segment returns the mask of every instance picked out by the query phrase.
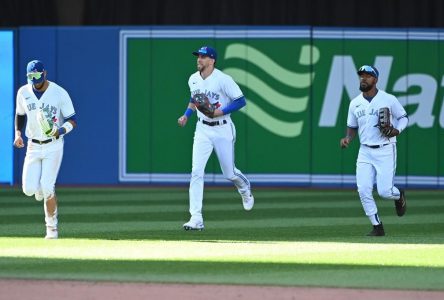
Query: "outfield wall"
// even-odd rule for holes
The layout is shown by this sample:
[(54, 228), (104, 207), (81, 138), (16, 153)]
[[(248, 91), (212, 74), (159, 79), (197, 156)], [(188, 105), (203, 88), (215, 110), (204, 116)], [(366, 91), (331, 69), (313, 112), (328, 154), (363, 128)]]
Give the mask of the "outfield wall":
[(15, 77), (14, 63), (15, 59), (14, 54), (14, 30), (0, 30), (0, 102), (0, 141), (3, 141), (0, 145), (0, 183), (4, 182), (9, 183), (13, 183), (13, 149), (11, 146), (10, 142), (13, 138), (13, 118), (14, 102), (10, 100), (14, 99), (14, 75)]
[[(65, 153), (59, 179), (60, 184), (178, 183), (188, 183), (191, 166), (191, 153), (195, 116), (186, 128), (178, 128), (176, 121), (186, 108), (189, 96), (187, 81), (190, 74), (195, 71), (196, 60), (190, 53), (203, 44), (211, 44), (217, 48), (219, 56), (217, 67), (229, 74), (238, 82), (247, 99), (247, 107), (232, 116), (237, 126), (236, 157), (237, 167), (247, 174), (255, 184), (314, 185), (353, 186), (358, 145), (355, 141), (350, 149), (340, 150), (339, 139), (345, 134), (348, 101), (359, 93), (356, 69), (362, 64), (374, 64), (380, 71), (379, 88), (395, 94), (405, 107), (410, 117), (409, 128), (399, 137), (397, 183), (410, 186), (444, 187), (444, 105), (444, 30), (371, 30), (289, 27), (24, 27), (18, 30), (18, 86), (25, 83), (25, 66), (30, 59), (39, 58), (46, 63), (49, 78), (67, 89), (72, 97), (78, 116), (79, 127), (66, 138)], [(218, 163), (212, 156), (207, 167), (207, 182), (224, 183)], [(16, 151), (15, 181), (19, 183), (24, 151)]]

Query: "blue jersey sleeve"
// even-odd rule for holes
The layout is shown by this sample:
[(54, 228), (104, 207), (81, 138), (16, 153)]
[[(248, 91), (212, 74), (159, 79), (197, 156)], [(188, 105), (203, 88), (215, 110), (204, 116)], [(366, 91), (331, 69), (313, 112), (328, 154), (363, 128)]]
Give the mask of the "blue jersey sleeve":
[(237, 111), (246, 105), (246, 100), (244, 96), (233, 101), (226, 107), (222, 109), (224, 115), (229, 114), (235, 111)]

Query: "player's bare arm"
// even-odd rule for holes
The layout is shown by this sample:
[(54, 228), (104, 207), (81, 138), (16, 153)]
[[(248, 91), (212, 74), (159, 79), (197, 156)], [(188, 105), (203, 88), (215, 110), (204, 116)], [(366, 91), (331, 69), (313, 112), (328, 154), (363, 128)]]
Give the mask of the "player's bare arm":
[(23, 148), (24, 146), (23, 140), (21, 136), (21, 131), (16, 131), (15, 133), (14, 146), (18, 148)]
[(345, 137), (340, 140), (340, 147), (343, 148), (347, 148), (352, 140), (353, 140), (357, 133), (357, 129), (348, 127), (347, 129), (347, 133)]
[(186, 125), (187, 121), (188, 118), (185, 115), (181, 116), (178, 120), (178, 124), (180, 127), (184, 127)]
[[(188, 112), (190, 115), (196, 110), (196, 106), (192, 103), (190, 102), (188, 105), (186, 112), (182, 116), (178, 118), (178, 124), (180, 127), (184, 127), (187, 123), (188, 118), (187, 116)], [(190, 111), (191, 109), (191, 113)]]

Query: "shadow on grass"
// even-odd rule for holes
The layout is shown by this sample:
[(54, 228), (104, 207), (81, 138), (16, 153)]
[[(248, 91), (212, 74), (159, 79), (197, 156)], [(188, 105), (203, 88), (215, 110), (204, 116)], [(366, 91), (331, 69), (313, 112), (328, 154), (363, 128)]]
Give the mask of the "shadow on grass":
[(403, 289), (427, 289), (444, 290), (444, 268), (405, 267), (357, 265), (305, 264), (285, 263), (287, 264), (271, 263), (210, 262), (192, 261), (110, 260), (81, 260), (29, 258), (21, 258), (9, 257), (0, 259), (0, 277), (6, 278), (51, 279), (68, 280), (123, 281), (199, 283), (226, 284), (244, 284), (341, 287), (378, 288)]

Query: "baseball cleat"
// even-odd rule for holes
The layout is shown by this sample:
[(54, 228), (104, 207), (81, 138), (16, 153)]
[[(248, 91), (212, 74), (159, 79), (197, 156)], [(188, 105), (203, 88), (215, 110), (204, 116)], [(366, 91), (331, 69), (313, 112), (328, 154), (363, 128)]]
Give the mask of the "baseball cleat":
[(42, 201), (44, 198), (43, 194), (40, 190), (38, 191), (34, 194), (36, 200), (38, 201)]
[(246, 211), (250, 211), (253, 208), (254, 204), (254, 198), (250, 191), (246, 194), (241, 194), (242, 198), (242, 200), (243, 206)]
[(188, 231), (189, 230), (194, 230), (201, 231), (205, 228), (204, 227), (203, 221), (199, 221), (191, 220), (190, 221), (184, 224), (183, 225), (184, 230)]
[(47, 227), (46, 230), (46, 234), (45, 239), (58, 239), (58, 232), (57, 228), (49, 227)]
[(381, 224), (377, 225), (373, 225), (373, 229), (369, 234), (368, 232), (367, 236), (385, 236), (385, 233), (382, 222)]
[(394, 201), (395, 202), (395, 206), (397, 214), (400, 217), (404, 215), (406, 211), (406, 202), (405, 191), (401, 190), (403, 191), (400, 191), (400, 197), (399, 199)]

